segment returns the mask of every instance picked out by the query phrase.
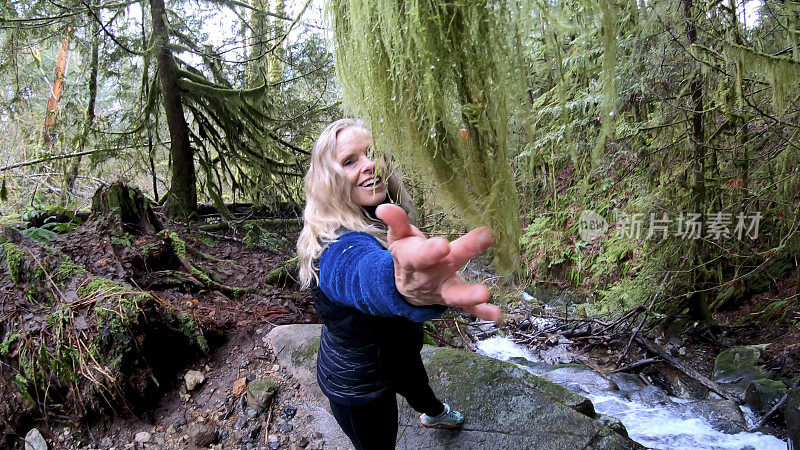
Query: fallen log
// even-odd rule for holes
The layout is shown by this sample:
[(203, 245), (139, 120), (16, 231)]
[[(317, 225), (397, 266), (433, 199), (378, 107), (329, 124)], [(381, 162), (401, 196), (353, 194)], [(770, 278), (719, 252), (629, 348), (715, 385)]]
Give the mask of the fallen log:
[(725, 398), (739, 405), (743, 404), (743, 400), (737, 395), (729, 391), (685, 364), (683, 362), (669, 354), (662, 348), (653, 342), (640, 336), (636, 336), (635, 341), (643, 348), (652, 353), (656, 354), (664, 360), (688, 376), (699, 382), (704, 386)]

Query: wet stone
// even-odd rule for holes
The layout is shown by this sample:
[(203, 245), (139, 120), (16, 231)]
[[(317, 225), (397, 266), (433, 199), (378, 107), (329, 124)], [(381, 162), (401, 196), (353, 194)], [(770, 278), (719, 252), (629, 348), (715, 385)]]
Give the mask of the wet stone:
[(287, 406), (281, 409), (281, 418), (291, 419), (295, 416), (297, 412), (297, 408), (292, 406)]
[(142, 431), (135, 434), (134, 441), (137, 443), (146, 443), (150, 441), (151, 439), (151, 434), (145, 431)]

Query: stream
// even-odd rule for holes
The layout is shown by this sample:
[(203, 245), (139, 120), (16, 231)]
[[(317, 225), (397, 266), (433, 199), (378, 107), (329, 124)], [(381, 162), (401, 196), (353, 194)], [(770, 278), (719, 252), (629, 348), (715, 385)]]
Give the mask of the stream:
[[(547, 350), (530, 349), (519, 345), (506, 338), (497, 336), (480, 341), (477, 347), (479, 352), (496, 359), (512, 362), (533, 374), (560, 385), (591, 400), (597, 413), (617, 419), (625, 426), (631, 439), (649, 448), (666, 449), (724, 449), (785, 450), (788, 444), (774, 436), (757, 432), (746, 432), (747, 426), (752, 425), (758, 418), (746, 407), (738, 407), (730, 401), (721, 399), (691, 399), (672, 397), (656, 386), (647, 385), (634, 375), (622, 373), (605, 375), (585, 366), (570, 363), (575, 359), (565, 343), (554, 346)], [(533, 327), (542, 329), (548, 325), (546, 320), (533, 322)]]

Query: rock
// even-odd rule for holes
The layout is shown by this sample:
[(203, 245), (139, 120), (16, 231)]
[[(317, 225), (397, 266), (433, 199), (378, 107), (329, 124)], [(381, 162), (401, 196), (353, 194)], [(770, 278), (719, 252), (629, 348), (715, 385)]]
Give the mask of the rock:
[(789, 441), (789, 449), (800, 450), (800, 388), (794, 388), (789, 391), (789, 393), (784, 413), (787, 426)]
[(292, 419), (296, 414), (297, 412), (297, 408), (292, 406), (287, 406), (282, 408), (280, 416), (282, 418), (288, 419)]
[(106, 449), (111, 447), (114, 445), (113, 440), (109, 437), (105, 437), (101, 439), (100, 443), (100, 447)]
[(150, 432), (142, 431), (135, 434), (134, 441), (141, 444), (149, 442), (151, 440), (151, 436)]
[(266, 410), (277, 392), (275, 379), (270, 378), (260, 379), (249, 384), (247, 388), (247, 405), (255, 410), (260, 412)]
[(203, 373), (199, 371), (194, 370), (190, 370), (184, 375), (184, 379), (187, 391), (191, 391), (201, 384), (205, 381), (205, 377)]
[(233, 385), (232, 393), (234, 397), (238, 398), (242, 396), (246, 392), (247, 386), (247, 377), (243, 377), (236, 380)]
[(167, 427), (166, 432), (167, 434), (172, 435), (176, 434), (178, 432), (173, 424), (171, 424)]
[(276, 449), (280, 446), (280, 441), (278, 436), (273, 434), (269, 434), (267, 440), (268, 447), (271, 449)]
[(194, 424), (189, 427), (187, 432), (190, 442), (199, 447), (207, 447), (217, 442), (218, 438), (218, 434), (216, 430), (203, 424)]
[(760, 346), (743, 346), (741, 347), (734, 347), (720, 353), (716, 358), (714, 367), (713, 380), (721, 384), (725, 384), (727, 388), (741, 397), (744, 397), (747, 387), (753, 380), (765, 378), (769, 378), (769, 372), (762, 366), (758, 364), (758, 362), (761, 352)]
[(747, 426), (740, 408), (734, 402), (724, 399), (717, 400), (696, 400), (688, 403), (675, 405), (675, 407), (686, 411), (690, 411), (693, 415), (704, 418), (716, 429), (728, 434), (736, 434), (747, 430)]
[(46, 441), (38, 429), (33, 428), (25, 435), (25, 450), (47, 450), (48, 448)]
[(619, 434), (625, 437), (628, 437), (628, 433), (623, 423), (618, 419), (614, 417), (608, 415), (604, 415), (600, 414), (596, 420), (600, 423), (610, 428)]
[(759, 379), (751, 382), (746, 390), (745, 399), (746, 404), (755, 410), (764, 413), (768, 412), (775, 404), (781, 400), (788, 390), (788, 389), (782, 382), (769, 379)]
[[(399, 424), (397, 448), (404, 449), (484, 448), (501, 449), (617, 449), (628, 448), (639, 449), (643, 447), (595, 420), (594, 407), (589, 400), (511, 364), (463, 350), (425, 346), (421, 354), (427, 368), (431, 386), (438, 396), (466, 415), (466, 425), (461, 431), (431, 430), (420, 427), (418, 421), (419, 413), (411, 409), (403, 399), (399, 403)], [(288, 325), (275, 327), (266, 337), (282, 367), (301, 383), (306, 396), (306, 406), (323, 405), (328, 402), (316, 386), (315, 365), (319, 341), (320, 325)], [(309, 425), (308, 429), (319, 429), (325, 437), (324, 448), (351, 447), (348, 441), (334, 441), (330, 438), (342, 439), (342, 432), (327, 434), (323, 428)], [(314, 448), (316, 443), (312, 441), (307, 448)]]

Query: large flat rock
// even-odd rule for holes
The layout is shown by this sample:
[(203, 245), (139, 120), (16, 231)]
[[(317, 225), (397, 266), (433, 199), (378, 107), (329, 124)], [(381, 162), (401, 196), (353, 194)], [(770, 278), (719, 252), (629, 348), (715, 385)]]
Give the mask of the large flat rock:
[[(590, 401), (562, 387), (535, 376), (511, 364), (463, 350), (426, 346), (421, 353), (430, 377), (432, 387), (439, 397), (464, 414), (467, 420), (462, 430), (434, 430), (422, 428), (418, 421), (419, 413), (412, 410), (404, 400), (399, 402), (400, 413), (397, 448), (404, 449), (571, 449), (638, 449), (643, 447), (596, 421), (593, 407)], [(319, 344), (320, 325), (288, 325), (276, 327), (264, 338), (277, 355), (280, 363), (300, 382), (310, 401), (327, 409), (329, 404), (317, 386), (315, 372), (316, 354)]]

